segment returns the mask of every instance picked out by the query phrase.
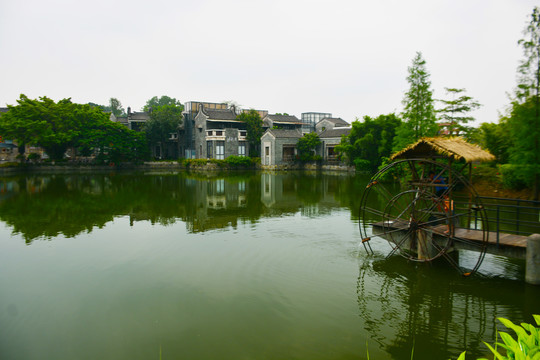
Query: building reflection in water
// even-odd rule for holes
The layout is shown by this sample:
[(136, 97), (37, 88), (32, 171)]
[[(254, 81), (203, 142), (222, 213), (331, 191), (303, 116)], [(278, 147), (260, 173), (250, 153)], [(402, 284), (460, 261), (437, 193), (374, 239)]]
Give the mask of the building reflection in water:
[(318, 216), (342, 207), (356, 209), (355, 199), (359, 199), (357, 177), (346, 174), (323, 175), (319, 173), (308, 174), (299, 172), (283, 173), (240, 172), (231, 174), (209, 173), (204, 174), (188, 173), (152, 173), (147, 174), (133, 173), (47, 175), (23, 175), (0, 178), (0, 219), (14, 227), (15, 232), (22, 233), (28, 243), (40, 236), (50, 237), (62, 234), (68, 237), (74, 236), (83, 231), (90, 231), (95, 227), (101, 227), (118, 216), (128, 216), (131, 224), (141, 220), (153, 223), (167, 224), (184, 221), (189, 232), (199, 232), (237, 226), (239, 222), (256, 222), (262, 217), (277, 217), (298, 212), (306, 216)]

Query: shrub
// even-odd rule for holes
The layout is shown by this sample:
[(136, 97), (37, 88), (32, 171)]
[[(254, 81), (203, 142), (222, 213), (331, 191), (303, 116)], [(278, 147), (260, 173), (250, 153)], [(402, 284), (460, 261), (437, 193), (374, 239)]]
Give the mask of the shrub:
[(20, 164), (16, 162), (8, 162), (0, 164), (0, 168), (9, 167), (16, 167), (20, 166)]
[(27, 157), (28, 160), (33, 161), (37, 161), (41, 159), (41, 158), (40, 154), (36, 153), (30, 153)]
[(500, 171), (502, 175), (502, 180), (503, 184), (506, 188), (515, 189), (519, 190), (527, 187), (528, 182), (526, 177), (526, 173), (523, 168), (523, 166), (516, 165), (512, 164), (505, 164), (500, 166)]
[(249, 167), (253, 166), (253, 164), (252, 160), (248, 157), (236, 156), (233, 155), (228, 157), (225, 161), (229, 166), (234, 167)]
[(183, 161), (183, 165), (187, 167), (196, 166), (200, 166), (205, 165), (209, 162), (208, 161), (207, 159), (184, 159)]
[(354, 164), (356, 168), (357, 171), (366, 171), (366, 172), (371, 170), (371, 165), (369, 160), (361, 159), (362, 158), (358, 158), (354, 159)]

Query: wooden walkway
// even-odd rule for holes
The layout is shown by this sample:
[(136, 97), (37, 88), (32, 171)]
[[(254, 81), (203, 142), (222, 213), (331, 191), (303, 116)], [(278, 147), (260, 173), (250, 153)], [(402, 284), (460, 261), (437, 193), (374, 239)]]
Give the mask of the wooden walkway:
[[(526, 255), (527, 240), (527, 236), (518, 235), (503, 233), (499, 232), (499, 243), (497, 244), (497, 232), (489, 232), (486, 248), (487, 253), (515, 258), (525, 259)], [(481, 244), (483, 240), (483, 230), (472, 230), (460, 228), (454, 228), (454, 237)], [(447, 230), (446, 225), (442, 224), (430, 228), (436, 237), (446, 237), (442, 234)], [(477, 251), (479, 247), (467, 246), (462, 242), (458, 241), (453, 241), (457, 248)], [(401, 229), (404, 231), (408, 226), (404, 223), (395, 223), (389, 226), (386, 226), (386, 230), (390, 229), (395, 230)], [(383, 226), (383, 222), (373, 223), (374, 234), (378, 232), (378, 236), (382, 237)]]

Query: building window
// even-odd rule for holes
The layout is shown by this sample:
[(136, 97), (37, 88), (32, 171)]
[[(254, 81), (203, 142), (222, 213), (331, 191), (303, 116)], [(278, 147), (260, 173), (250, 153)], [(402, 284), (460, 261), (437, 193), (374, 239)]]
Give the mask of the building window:
[(239, 142), (238, 151), (238, 156), (246, 156), (246, 142)]
[(223, 136), (223, 131), (216, 131), (216, 136)]
[(207, 158), (213, 158), (213, 145), (212, 141), (207, 141)]
[(220, 160), (224, 160), (225, 157), (224, 156), (225, 153), (224, 148), (224, 141), (217, 141), (216, 144), (216, 154), (215, 158)]
[(244, 137), (248, 136), (247, 135), (247, 131), (243, 130), (240, 130), (239, 132), (239, 136)]
[(208, 130), (210, 131), (207, 131), (207, 136), (212, 136), (213, 135), (213, 131), (212, 130)]

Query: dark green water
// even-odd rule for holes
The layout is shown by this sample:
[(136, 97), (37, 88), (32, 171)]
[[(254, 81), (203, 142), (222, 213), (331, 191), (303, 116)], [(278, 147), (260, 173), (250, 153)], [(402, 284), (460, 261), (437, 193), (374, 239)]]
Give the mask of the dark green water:
[[(384, 259), (390, 248), (383, 239), (371, 242), (376, 254), (369, 257), (359, 244), (358, 213), (359, 197), (369, 178), (341, 174), (263, 173), (254, 172), (229, 175), (203, 175), (179, 173), (121, 173), (93, 175), (29, 175), (0, 178), (0, 359), (160, 359), (190, 359), (366, 359), (368, 351), (371, 359), (409, 359), (414, 345), (414, 359), (454, 359), (464, 348), (476, 356), (488, 354), (482, 341), (493, 342), (498, 316), (531, 323), (531, 314), (540, 312), (540, 289), (523, 283), (524, 262), (487, 255), (478, 275), (470, 279), (460, 278), (446, 263), (412, 264), (399, 257)], [(474, 259), (474, 253), (462, 253), (459, 261)]]

